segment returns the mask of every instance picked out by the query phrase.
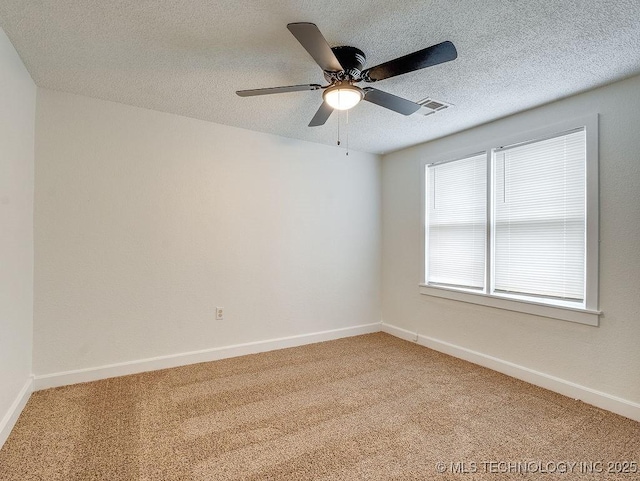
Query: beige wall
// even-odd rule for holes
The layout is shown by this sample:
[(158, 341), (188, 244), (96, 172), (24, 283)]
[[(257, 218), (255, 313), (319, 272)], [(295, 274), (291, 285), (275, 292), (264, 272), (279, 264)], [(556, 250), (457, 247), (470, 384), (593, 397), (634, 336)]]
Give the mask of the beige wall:
[[(635, 402), (640, 401), (640, 199), (640, 76), (566, 99), (473, 129), (385, 156), (382, 169), (383, 203), (383, 321), (446, 342)], [(417, 293), (421, 276), (420, 161), (443, 153), (468, 148), (470, 153), (483, 140), (538, 128), (559, 121), (589, 114), (600, 113), (600, 307), (603, 312), (599, 328), (426, 296)]]
[(0, 28), (0, 429), (3, 419), (27, 382), (31, 373), (33, 312), (33, 206), (34, 124), (36, 100), (36, 88), (29, 74), (4, 32)]
[[(377, 322), (380, 318), (380, 157), (316, 144), (298, 141), (83, 97), (39, 89), (37, 118), (35, 230), (35, 340), (34, 373), (38, 375)], [(215, 306), (225, 307), (225, 321), (215, 321)]]

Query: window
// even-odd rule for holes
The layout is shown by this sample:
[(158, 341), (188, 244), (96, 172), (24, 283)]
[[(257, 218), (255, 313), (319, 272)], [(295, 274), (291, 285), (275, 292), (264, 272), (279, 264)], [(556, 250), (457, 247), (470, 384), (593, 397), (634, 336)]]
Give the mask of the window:
[(595, 325), (598, 321), (597, 300), (597, 117), (591, 117), (581, 125), (566, 123), (572, 128), (541, 131), (534, 136), (488, 147), (483, 152), (425, 164), (425, 274), (421, 292), (428, 294)]

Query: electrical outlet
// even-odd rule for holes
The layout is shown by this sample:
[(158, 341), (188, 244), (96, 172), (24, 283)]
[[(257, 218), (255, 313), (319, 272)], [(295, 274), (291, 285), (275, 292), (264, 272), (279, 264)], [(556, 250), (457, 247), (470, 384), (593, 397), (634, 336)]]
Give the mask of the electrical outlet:
[(216, 307), (216, 320), (223, 320), (224, 318), (224, 314), (223, 307)]

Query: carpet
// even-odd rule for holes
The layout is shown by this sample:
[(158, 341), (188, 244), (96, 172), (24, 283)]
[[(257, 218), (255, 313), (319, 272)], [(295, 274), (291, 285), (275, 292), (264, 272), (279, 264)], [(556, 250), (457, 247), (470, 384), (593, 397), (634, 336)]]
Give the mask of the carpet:
[(382, 333), (378, 333), (282, 350), (34, 392), (0, 454), (0, 479), (4, 481), (55, 480), (134, 480), (157, 481), (200, 480), (345, 480), (426, 480), (575, 479), (640, 480), (640, 442), (640, 423), (585, 404), (501, 374)]

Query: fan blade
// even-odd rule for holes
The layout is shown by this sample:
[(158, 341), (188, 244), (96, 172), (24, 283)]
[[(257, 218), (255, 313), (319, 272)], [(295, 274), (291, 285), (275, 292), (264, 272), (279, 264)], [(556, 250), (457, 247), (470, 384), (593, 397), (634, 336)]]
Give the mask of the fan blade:
[(307, 85), (303, 85), (285, 86), (279, 87), (237, 91), (236, 94), (242, 97), (254, 96), (271, 94), (293, 92), (302, 91), (317, 90), (321, 88), (321, 85), (315, 84), (309, 84)]
[(314, 23), (291, 23), (286, 26), (307, 51), (319, 66), (325, 71), (340, 71), (344, 70), (322, 34)]
[(368, 82), (373, 82), (400, 75), (428, 67), (451, 61), (457, 58), (457, 51), (453, 43), (446, 41), (387, 62), (371, 68), (367, 69), (362, 72), (362, 78)]
[(422, 107), (418, 104), (413, 102), (386, 92), (369, 87), (364, 89), (366, 93), (365, 94), (364, 100), (394, 111), (404, 115), (411, 115)]
[(325, 102), (324, 101), (314, 116), (309, 124), (309, 127), (312, 127), (324, 125), (330, 116), (334, 109)]

